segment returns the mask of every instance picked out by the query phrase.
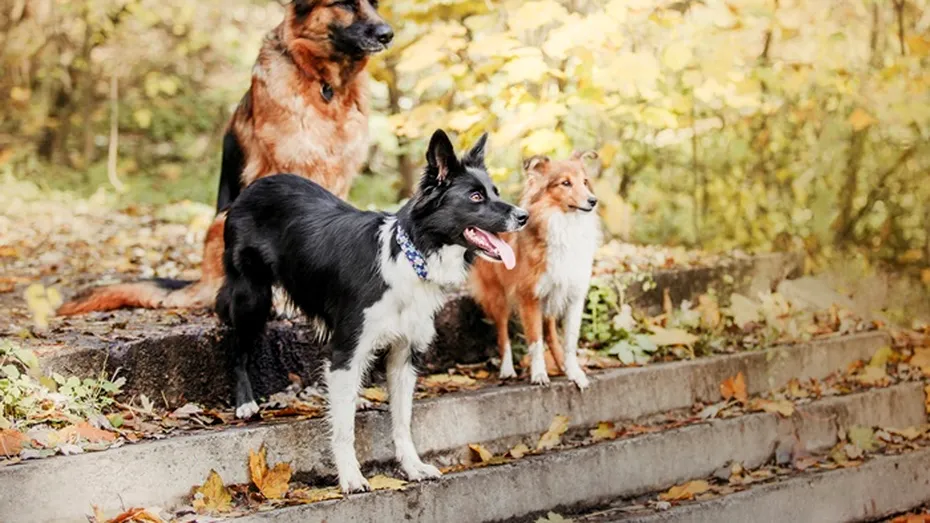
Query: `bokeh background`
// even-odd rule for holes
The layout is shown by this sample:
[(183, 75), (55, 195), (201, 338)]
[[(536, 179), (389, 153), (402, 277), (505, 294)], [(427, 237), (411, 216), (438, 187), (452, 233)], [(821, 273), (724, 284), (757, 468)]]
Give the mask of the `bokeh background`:
[[(623, 240), (704, 248), (762, 250), (803, 249), (814, 268), (848, 252), (930, 283), (930, 10), (927, 0), (743, 0), (737, 1), (567, 0), (383, 0), (380, 10), (396, 30), (395, 45), (370, 64), (372, 102), (370, 158), (351, 195), (360, 206), (391, 207), (408, 194), (421, 166), (426, 137), (438, 126), (454, 132), (462, 145), (488, 130), (492, 135), (491, 173), (512, 196), (518, 190), (520, 158), (530, 154), (566, 155), (574, 149), (591, 148), (600, 152), (599, 194), (608, 231)], [(0, 177), (79, 194), (111, 193), (122, 206), (186, 201), (214, 202), (225, 122), (249, 83), (249, 72), (263, 35), (281, 21), (284, 8), (271, 0), (5, 0), (0, 8)]]

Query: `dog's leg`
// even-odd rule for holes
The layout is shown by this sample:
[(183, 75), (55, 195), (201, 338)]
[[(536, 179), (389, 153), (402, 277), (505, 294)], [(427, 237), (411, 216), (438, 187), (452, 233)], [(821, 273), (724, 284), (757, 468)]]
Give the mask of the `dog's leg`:
[(413, 443), (411, 431), (413, 398), (416, 384), (416, 372), (412, 362), (411, 346), (407, 343), (396, 343), (391, 349), (388, 355), (387, 368), (387, 378), (390, 397), (390, 404), (393, 436), (397, 461), (410, 481), (419, 481), (427, 479), (440, 477), (441, 473), (436, 467), (422, 462)]
[(525, 294), (520, 297), (520, 310), (521, 320), (529, 347), (529, 351), (531, 359), (531, 383), (546, 385), (550, 382), (547, 371), (544, 354), (544, 346), (542, 337), (543, 319), (538, 298), (530, 294)]
[[(362, 379), (361, 373), (368, 354), (361, 354), (363, 347), (357, 346), (356, 351), (344, 368), (326, 369), (326, 378), (329, 409), (329, 419), (331, 427), (331, 448), (339, 479), (340, 488), (345, 494), (370, 490), (370, 485), (361, 473), (355, 450), (355, 424), (356, 400)], [(338, 336), (334, 338), (334, 350), (345, 350), (346, 347), (337, 343), (342, 338)]]
[(255, 400), (248, 374), (248, 364), (250, 356), (264, 329), (271, 306), (271, 287), (266, 285), (253, 285), (242, 275), (232, 275), (227, 280), (221, 291), (221, 301), (228, 304), (226, 313), (233, 328), (232, 337), (234, 356), (235, 396), (236, 416), (241, 419), (248, 419), (258, 414), (259, 408)]
[(560, 370), (564, 373), (564, 353), (558, 331), (556, 318), (552, 316), (545, 316), (544, 321), (544, 338), (546, 345), (552, 354), (557, 369), (552, 370)]
[(585, 300), (583, 293), (581, 296), (575, 296), (568, 308), (564, 319), (565, 343), (564, 371), (567, 377), (577, 385), (582, 390), (586, 389), (589, 385), (589, 381), (584, 371), (578, 363), (577, 354), (578, 343)]

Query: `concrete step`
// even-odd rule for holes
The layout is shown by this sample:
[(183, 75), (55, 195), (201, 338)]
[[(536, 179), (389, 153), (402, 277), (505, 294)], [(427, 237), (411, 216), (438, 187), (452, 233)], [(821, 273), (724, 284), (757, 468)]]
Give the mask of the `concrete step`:
[[(580, 394), (570, 382), (557, 378), (549, 388), (518, 384), (445, 395), (415, 403), (413, 434), (419, 450), (436, 463), (448, 462), (471, 443), (482, 443), (494, 452), (508, 448), (522, 438), (536, 437), (545, 431), (556, 414), (569, 416), (572, 427), (587, 427), (605, 420), (630, 420), (657, 413), (690, 407), (696, 402), (715, 402), (720, 400), (719, 383), (741, 371), (746, 376), (748, 392), (754, 394), (783, 386), (792, 378), (821, 378), (858, 360), (867, 358), (890, 341), (884, 332), (869, 332), (750, 352), (632, 368), (613, 369), (592, 374), (592, 388)], [(212, 468), (228, 483), (247, 483), (246, 456), (264, 442), (272, 462), (289, 461), (296, 470), (310, 477), (334, 474), (328, 454), (328, 439), (323, 419), (271, 424), (258, 424), (215, 432), (175, 436), (161, 441), (147, 441), (97, 453), (30, 461), (0, 469), (0, 513), (21, 516), (31, 521), (53, 521), (79, 518), (92, 503), (108, 509), (124, 506), (169, 506), (184, 500), (191, 486), (202, 482)], [(368, 465), (368, 471), (393, 459), (388, 413), (369, 410), (358, 415), (357, 446), (360, 461)], [(22, 496), (34, 495), (53, 500), (37, 506), (21, 506)]]
[[(110, 376), (117, 371), (127, 379), (124, 389), (128, 395), (144, 394), (151, 398), (162, 398), (176, 406), (191, 401), (209, 404), (227, 403), (230, 393), (230, 374), (223, 334), (212, 314), (187, 312), (179, 314), (168, 311), (124, 310), (70, 318), (56, 318), (47, 335), (23, 340), (26, 347), (35, 350), (46, 370), (82, 376), (97, 375), (103, 370)], [(774, 288), (780, 281), (799, 272), (801, 261), (797, 255), (766, 254), (752, 257), (719, 257), (712, 266), (678, 268), (644, 273), (645, 278), (630, 278), (630, 273), (605, 273), (605, 277), (633, 279), (626, 291), (627, 300), (636, 308), (653, 313), (661, 309), (666, 290), (674, 305), (714, 288), (720, 296), (729, 296), (732, 292), (753, 293)], [(287, 374), (292, 373), (302, 376), (305, 384), (312, 384), (319, 376), (321, 348), (310, 330), (281, 320), (270, 325), (262, 346), (251, 364), (250, 372), (257, 395), (264, 396), (282, 390), (288, 385)], [(463, 293), (452, 299), (436, 318), (437, 338), (424, 363), (430, 368), (444, 370), (456, 363), (472, 363), (484, 361), (494, 353), (495, 334), (473, 301)]]
[[(780, 441), (797, 436), (809, 452), (824, 451), (836, 444), (838, 428), (856, 425), (906, 427), (925, 423), (923, 383), (911, 382), (885, 388), (818, 400), (798, 408), (794, 416), (784, 419), (775, 414), (749, 414), (655, 433), (528, 457), (507, 464), (450, 474), (434, 482), (408, 485), (405, 490), (387, 490), (355, 495), (350, 498), (260, 512), (244, 517), (240, 521), (286, 523), (336, 521), (370, 522), (409, 521), (464, 523), (524, 519), (528, 516), (548, 511), (565, 512), (598, 505), (616, 497), (629, 497), (662, 490), (689, 479), (708, 476), (731, 461), (737, 461), (752, 469), (771, 460)], [(906, 508), (928, 497), (926, 469), (915, 476), (917, 467), (907, 467), (896, 479), (914, 478), (923, 492), (920, 499), (915, 488), (909, 488), (910, 497), (902, 495), (882, 503), (882, 511)], [(777, 521), (824, 521), (817, 512), (807, 512), (803, 505), (788, 507), (794, 503), (788, 496), (781, 498), (790, 516)], [(869, 504), (872, 496), (852, 497), (842, 490), (822, 500), (825, 505)], [(761, 521), (780, 512), (761, 513), (748, 507), (735, 518), (698, 519), (702, 521)], [(868, 473), (857, 477), (860, 486), (870, 481)], [(917, 463), (925, 468), (926, 458)], [(883, 470), (892, 470), (896, 461)]]
[(857, 467), (825, 471), (813, 471), (754, 486), (742, 491), (713, 499), (683, 504), (662, 512), (632, 513), (619, 509), (596, 510), (585, 514), (570, 516), (573, 523), (657, 523), (668, 521), (696, 523), (745, 522), (773, 523), (792, 522), (823, 523), (878, 520), (930, 502), (930, 448), (924, 447), (897, 455), (877, 456)]

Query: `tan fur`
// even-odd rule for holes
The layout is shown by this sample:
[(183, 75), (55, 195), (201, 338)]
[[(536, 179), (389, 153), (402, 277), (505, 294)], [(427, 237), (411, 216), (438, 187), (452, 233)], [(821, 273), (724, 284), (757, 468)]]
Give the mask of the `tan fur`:
[[(537, 285), (547, 269), (547, 225), (553, 212), (571, 212), (571, 206), (585, 207), (587, 198), (593, 195), (590, 182), (582, 160), (586, 153), (576, 152), (569, 160), (555, 161), (543, 156), (534, 156), (524, 162), (526, 178), (520, 206), (529, 212), (529, 220), (525, 229), (518, 233), (501, 236), (515, 250), (516, 267), (509, 271), (501, 264), (479, 259), (475, 262), (471, 275), (472, 293), (484, 312), (496, 325), (499, 354), (504, 357), (506, 347), (509, 343), (508, 323), (512, 305), (517, 307), (528, 346), (544, 338), (552, 360), (557, 365), (549, 368), (549, 374), (558, 374), (563, 365), (564, 356), (557, 328), (558, 318), (544, 315), (537, 291)], [(571, 182), (571, 187), (563, 185), (565, 181)]]
[[(353, 17), (373, 19), (380, 18), (368, 2), (362, 1), (356, 14), (322, 2), (312, 2), (312, 11), (302, 18), (296, 16), (293, 2), (289, 4), (284, 21), (266, 36), (252, 72), (251, 87), (240, 102), (230, 121), (229, 128), (236, 136), (245, 156), (245, 163), (240, 178), (242, 188), (258, 179), (278, 173), (297, 174), (317, 182), (341, 198), (347, 197), (353, 179), (366, 159), (368, 150), (368, 120), (367, 77), (364, 71), (368, 59), (335, 58), (333, 46), (329, 38), (329, 25), (335, 22), (348, 25)], [(201, 279), (183, 289), (168, 292), (147, 282), (124, 284), (94, 289), (59, 308), (58, 315), (69, 315), (127, 307), (164, 308), (204, 308), (212, 306), (223, 279), (222, 257), (224, 213), (220, 213), (209, 229), (205, 242)], [(332, 88), (333, 98), (327, 102), (321, 93), (325, 84)]]

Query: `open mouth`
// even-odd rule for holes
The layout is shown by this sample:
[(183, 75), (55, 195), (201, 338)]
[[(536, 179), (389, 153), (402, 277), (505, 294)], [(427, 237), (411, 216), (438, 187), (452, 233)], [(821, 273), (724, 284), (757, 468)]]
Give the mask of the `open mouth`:
[(476, 248), (479, 255), (488, 260), (498, 262), (502, 262), (508, 270), (512, 269), (515, 265), (515, 255), (510, 245), (494, 234), (475, 227), (467, 227), (464, 232), (464, 236), (467, 241)]
[(363, 52), (369, 54), (374, 54), (386, 50), (389, 46), (389, 44), (384, 44), (380, 42), (376, 41), (369, 41), (361, 44), (360, 47)]

